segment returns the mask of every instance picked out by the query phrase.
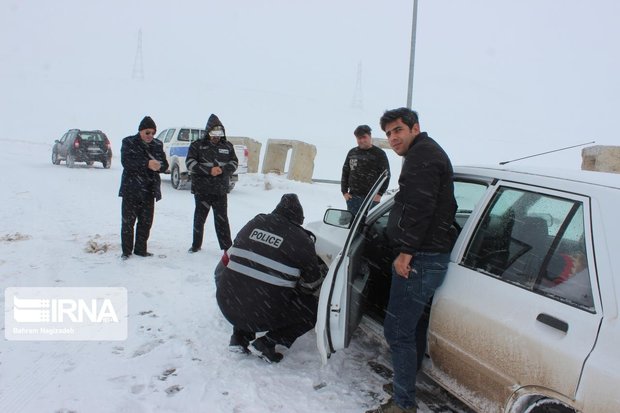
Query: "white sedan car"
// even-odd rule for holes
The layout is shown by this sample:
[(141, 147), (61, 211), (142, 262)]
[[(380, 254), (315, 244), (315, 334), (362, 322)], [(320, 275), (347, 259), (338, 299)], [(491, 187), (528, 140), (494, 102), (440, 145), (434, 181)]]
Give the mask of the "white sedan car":
[[(428, 359), (422, 364), (425, 373), (476, 411), (516, 413), (620, 412), (620, 329), (619, 312), (620, 290), (620, 260), (613, 254), (620, 254), (620, 222), (616, 208), (620, 207), (620, 175), (579, 171), (534, 171), (473, 167), (455, 167), (455, 193), (459, 208), (455, 220), (462, 230), (453, 250), (446, 279), (433, 298), (428, 336)], [(384, 232), (393, 199), (388, 198), (368, 212), (372, 192), (355, 219), (346, 211), (331, 209), (326, 212), (323, 222), (310, 223), (307, 227), (317, 235), (317, 253), (329, 267), (320, 295), (319, 312), (316, 328), (319, 351), (326, 363), (331, 353), (346, 347), (360, 322), (368, 323), (380, 332), (388, 299), (393, 255)]]

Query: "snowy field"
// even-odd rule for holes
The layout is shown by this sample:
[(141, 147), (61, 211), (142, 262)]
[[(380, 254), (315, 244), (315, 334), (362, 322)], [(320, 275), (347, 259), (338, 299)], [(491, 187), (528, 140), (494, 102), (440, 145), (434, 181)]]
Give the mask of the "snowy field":
[[(231, 328), (217, 307), (212, 271), (220, 257), (211, 215), (205, 225), (205, 243), (201, 252), (189, 255), (194, 198), (188, 190), (178, 191), (171, 188), (168, 175), (162, 178), (163, 199), (155, 205), (155, 219), (148, 245), (156, 257), (146, 258), (133, 256), (127, 261), (120, 260), (120, 199), (117, 195), (121, 171), (118, 146), (110, 170), (80, 164), (74, 169), (51, 165), (51, 144), (0, 139), (3, 148), (0, 159), (6, 171), (0, 178), (2, 190), (2, 208), (0, 214), (0, 286), (4, 289), (10, 287), (125, 287), (128, 293), (129, 331), (127, 341), (48, 341), (44, 342), (8, 341), (4, 339), (4, 316), (0, 352), (0, 412), (236, 412), (363, 412), (385, 396), (380, 387), (387, 382), (368, 365), (369, 360), (387, 364), (385, 351), (376, 342), (360, 333), (349, 348), (334, 355), (326, 366), (322, 366), (316, 348), (314, 331), (302, 336), (290, 350), (281, 349), (286, 357), (280, 364), (270, 365), (255, 357), (230, 353), (226, 350)], [(229, 213), (233, 235), (256, 213), (272, 211), (283, 193), (294, 192), (300, 196), (307, 221), (321, 219), (326, 207), (345, 207), (338, 186), (331, 184), (303, 184), (272, 175), (249, 174), (242, 177), (229, 198)]]

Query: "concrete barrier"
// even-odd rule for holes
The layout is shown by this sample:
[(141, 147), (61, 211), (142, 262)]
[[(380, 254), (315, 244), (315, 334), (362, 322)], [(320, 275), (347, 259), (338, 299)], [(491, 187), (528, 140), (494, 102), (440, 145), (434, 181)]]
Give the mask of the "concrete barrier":
[(233, 144), (240, 144), (245, 145), (248, 149), (248, 173), (257, 173), (258, 169), (262, 144), (255, 140), (248, 137), (228, 136), (227, 135), (226, 139)]
[(373, 136), (372, 141), (373, 145), (383, 149), (391, 150), (391, 148), (386, 138), (374, 138)]
[(620, 146), (610, 146), (596, 145), (582, 149), (582, 162), (581, 169), (591, 171), (607, 172), (620, 173)]
[(287, 155), (290, 149), (292, 151), (287, 175), (287, 179), (305, 182), (311, 182), (314, 168), (314, 161), (316, 154), (316, 146), (296, 140), (276, 139), (268, 139), (262, 166), (262, 173), (277, 173), (282, 174), (286, 165)]

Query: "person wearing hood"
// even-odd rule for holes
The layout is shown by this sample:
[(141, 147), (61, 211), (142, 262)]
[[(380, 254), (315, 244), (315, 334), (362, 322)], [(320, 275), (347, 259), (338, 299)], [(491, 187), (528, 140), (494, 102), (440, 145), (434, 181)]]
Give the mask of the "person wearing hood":
[[(276, 344), (290, 348), (296, 339), (313, 328), (316, 322), (318, 299), (315, 295), (323, 279), (316, 253), (313, 234), (303, 228), (303, 209), (296, 194), (285, 194), (271, 214), (258, 214), (241, 229), (235, 239), (233, 247), (228, 250), (228, 263), (222, 270), (216, 269), (217, 302), (224, 316), (234, 327), (229, 346), (230, 352), (253, 353), (270, 363), (280, 361), (284, 356), (275, 350)], [(267, 332), (261, 338), (254, 339), (257, 332)]]
[[(139, 256), (147, 257), (154, 255), (146, 249), (154, 214), (154, 202), (161, 200), (160, 178), (159, 174), (169, 169), (162, 143), (154, 138), (156, 131), (156, 125), (151, 117), (147, 116), (140, 121), (138, 134), (123, 139), (121, 149), (121, 162), (123, 169), (119, 194), (122, 199), (122, 222), (121, 229), (122, 259), (128, 259), (132, 253)], [(135, 238), (134, 244), (134, 225), (136, 225)]]
[(214, 223), (220, 249), (226, 251), (231, 247), (232, 243), (227, 212), (227, 195), (231, 176), (238, 167), (238, 159), (235, 153), (233, 145), (227, 141), (224, 126), (220, 120), (215, 114), (211, 114), (205, 127), (206, 133), (204, 137), (191, 143), (186, 160), (186, 165), (191, 177), (191, 189), (195, 199), (195, 207), (193, 225), (193, 240), (188, 252), (193, 253), (201, 250), (203, 239), (204, 225), (211, 207), (214, 211)]

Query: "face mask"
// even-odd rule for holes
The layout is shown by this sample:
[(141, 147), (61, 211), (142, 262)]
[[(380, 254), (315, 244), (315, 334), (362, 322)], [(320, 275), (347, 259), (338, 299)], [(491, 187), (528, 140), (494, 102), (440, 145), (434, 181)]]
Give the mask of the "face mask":
[(209, 137), (216, 138), (220, 138), (224, 137), (224, 131), (221, 129), (214, 129), (210, 131), (209, 132)]

